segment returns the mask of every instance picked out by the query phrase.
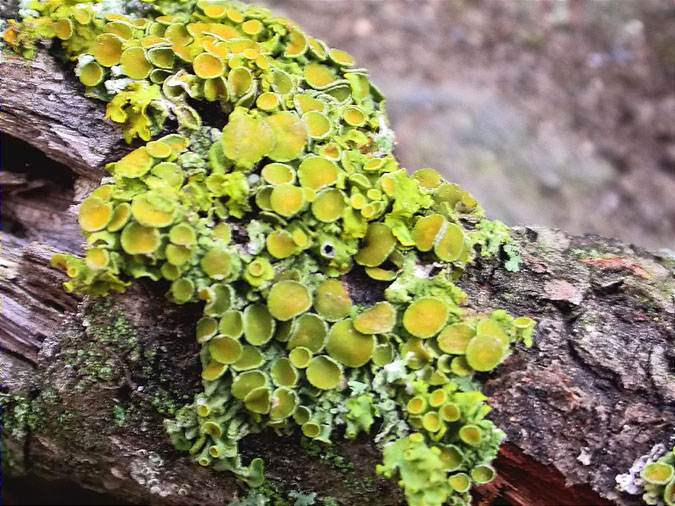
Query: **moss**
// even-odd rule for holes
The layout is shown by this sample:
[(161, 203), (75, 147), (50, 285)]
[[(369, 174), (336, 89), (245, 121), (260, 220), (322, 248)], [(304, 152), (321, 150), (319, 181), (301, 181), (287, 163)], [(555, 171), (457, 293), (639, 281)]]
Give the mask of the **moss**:
[(332, 467), (342, 472), (353, 473), (354, 471), (354, 466), (344, 455), (340, 453), (338, 447), (336, 446), (325, 447), (307, 438), (301, 438), (301, 447), (310, 455), (323, 461), (328, 463)]
[(323, 502), (324, 506), (340, 506), (341, 503), (336, 499), (332, 497), (327, 497), (323, 499)]
[(295, 506), (296, 500), (304, 495), (302, 492), (296, 491), (285, 492), (281, 484), (270, 479), (266, 479), (260, 486), (255, 489), (250, 489), (245, 496), (231, 503), (231, 506)]
[(23, 441), (29, 433), (38, 429), (40, 425), (42, 414), (34, 400), (25, 395), (16, 395), (0, 393), (0, 411), (2, 426), (2, 434), (5, 435), (9, 434), (12, 438), (19, 441)]
[[(330, 467), (338, 471), (343, 481), (344, 488), (350, 491), (350, 495), (354, 497), (372, 497), (373, 493), (377, 492), (378, 486), (376, 478), (368, 472), (363, 472), (362, 466), (358, 462), (354, 462), (348, 455), (348, 450), (338, 443), (328, 446), (323, 445), (307, 438), (302, 438), (299, 442), (307, 454), (325, 463)], [(320, 497), (325, 505), (328, 498)]]
[(113, 414), (112, 412), (114, 423), (115, 425), (120, 428), (124, 427), (127, 423), (127, 414), (125, 408), (120, 404), (116, 403), (113, 407)]
[(3, 476), (11, 472), (11, 470), (17, 467), (17, 463), (16, 456), (8, 448), (2, 433), (0, 433), (0, 467), (4, 472)]
[(75, 343), (71, 346), (65, 345), (61, 352), (65, 365), (77, 376), (77, 382), (75, 388), (79, 391), (83, 391), (98, 383), (113, 383), (118, 382), (122, 379), (124, 371), (119, 360), (135, 364), (141, 360), (142, 353), (135, 330), (122, 315), (115, 312), (111, 301), (105, 300), (100, 303), (91, 306), (89, 311), (85, 318), (89, 339), (84, 342)]
[(334, 504), (340, 504), (331, 498), (324, 498), (317, 495), (317, 493), (296, 489), (290, 490), (286, 490), (282, 484), (270, 479), (266, 479), (258, 488), (249, 490), (246, 496), (240, 498), (231, 503), (231, 506), (306, 506)]

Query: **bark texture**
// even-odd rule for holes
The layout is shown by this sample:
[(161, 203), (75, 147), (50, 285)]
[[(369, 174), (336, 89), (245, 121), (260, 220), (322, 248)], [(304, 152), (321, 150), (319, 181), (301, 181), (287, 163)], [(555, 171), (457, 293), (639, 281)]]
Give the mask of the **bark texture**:
[[(82, 97), (82, 90), (52, 58), (42, 53), (34, 63), (3, 56), (0, 62), (0, 130), (7, 157), (3, 170), (5, 230), (0, 258), (0, 386), (11, 397), (3, 412), (6, 471), (51, 479), (66, 479), (130, 502), (173, 504), (227, 504), (243, 493), (232, 477), (203, 469), (169, 446), (161, 420), (197, 390), (198, 365), (192, 327), (199, 308), (174, 307), (164, 301), (160, 287), (136, 283), (126, 294), (101, 300), (80, 300), (61, 291), (62, 275), (49, 267), (49, 258), (55, 250), (78, 251), (80, 239), (71, 205), (81, 198), (103, 173), (101, 167), (124, 151), (119, 130), (103, 120), (103, 105)], [(494, 409), (492, 417), (507, 433), (510, 443), (503, 448), (498, 464), (500, 478), (477, 493), (480, 504), (491, 504), (497, 499), (516, 505), (639, 504), (639, 498), (616, 492), (613, 480), (656, 443), (667, 443), (675, 428), (675, 299), (675, 258), (667, 252), (660, 255), (601, 237), (573, 237), (551, 229), (519, 228), (513, 232), (524, 260), (518, 273), (508, 273), (496, 262), (478, 264), (461, 280), (475, 310), (501, 308), (535, 318), (539, 323), (535, 346), (529, 350), (519, 349), (486, 382)], [(242, 446), (246, 457), (263, 456), (271, 485), (282, 491), (316, 492), (321, 499), (332, 497), (346, 504), (400, 505), (402, 498), (395, 484), (373, 476), (379, 452), (366, 440), (338, 444), (327, 451), (301, 445), (299, 438), (249, 437)], [(50, 159), (33, 154), (18, 139), (28, 142)]]
[(0, 58), (0, 114), (3, 130), (49, 154), (50, 158), (64, 164), (79, 176), (96, 181), (104, 175), (103, 165), (126, 149), (121, 136), (121, 129), (108, 122), (101, 121), (101, 106), (83, 97), (83, 86), (64, 83), (70, 78), (63, 71), (63, 67), (45, 53), (41, 53), (29, 66), (22, 58), (3, 54)]

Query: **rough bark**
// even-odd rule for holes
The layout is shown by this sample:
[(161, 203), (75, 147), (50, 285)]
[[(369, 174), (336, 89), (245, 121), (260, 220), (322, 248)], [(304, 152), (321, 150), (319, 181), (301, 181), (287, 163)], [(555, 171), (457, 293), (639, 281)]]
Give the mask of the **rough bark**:
[[(198, 308), (174, 307), (163, 300), (161, 288), (138, 283), (125, 294), (102, 301), (78, 299), (61, 291), (62, 276), (48, 265), (53, 250), (77, 251), (80, 240), (69, 202), (84, 194), (102, 174), (101, 167), (123, 151), (119, 130), (103, 121), (103, 105), (82, 97), (81, 90), (49, 56), (41, 55), (34, 63), (8, 58), (0, 62), (0, 132), (28, 142), (57, 163), (22, 155), (28, 150), (19, 148), (3, 165), (5, 231), (0, 259), (0, 292), (3, 304), (0, 320), (0, 380), (2, 389), (13, 396), (4, 413), (5, 457), (12, 473), (70, 481), (130, 502), (174, 504), (226, 504), (243, 492), (232, 477), (201, 468), (169, 446), (161, 420), (197, 390), (198, 365), (192, 327)], [(535, 346), (531, 350), (519, 349), (486, 382), (494, 409), (492, 417), (510, 437), (498, 460), (500, 479), (478, 492), (479, 503), (488, 505), (498, 498), (514, 505), (561, 504), (639, 504), (639, 499), (615, 491), (614, 478), (657, 442), (667, 442), (675, 426), (675, 384), (673, 380), (675, 301), (674, 258), (599, 237), (573, 237), (550, 229), (518, 228), (513, 233), (524, 260), (520, 272), (508, 273), (497, 262), (479, 263), (461, 281), (476, 311), (503, 308), (535, 318), (539, 323)], [(345, 504), (399, 504), (402, 498), (395, 485), (372, 474), (379, 453), (366, 439), (337, 445), (317, 456), (316, 449), (303, 447), (298, 438), (283, 439), (265, 435), (248, 438), (242, 448), (247, 457), (263, 456), (271, 483), (282, 491), (316, 491), (321, 498), (333, 497)], [(19, 415), (27, 403), (29, 416)], [(19, 141), (3, 138), (9, 147)]]
[(3, 55), (0, 60), (0, 113), (3, 130), (45, 152), (53, 159), (67, 166), (78, 175), (87, 179), (98, 180), (104, 175), (103, 165), (125, 149), (121, 134), (121, 129), (108, 122), (101, 121), (102, 110), (99, 104), (83, 97), (83, 87), (75, 85), (71, 82), (66, 85), (68, 78), (63, 69), (55, 60), (44, 53), (40, 53), (38, 57), (28, 65), (19, 57)]

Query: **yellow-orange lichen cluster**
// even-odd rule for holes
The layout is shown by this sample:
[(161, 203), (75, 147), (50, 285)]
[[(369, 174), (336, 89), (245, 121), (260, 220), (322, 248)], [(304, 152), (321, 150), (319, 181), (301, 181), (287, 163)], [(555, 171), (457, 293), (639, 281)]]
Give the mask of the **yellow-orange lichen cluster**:
[[(77, 63), (76, 71), (88, 95), (108, 101), (107, 118), (124, 125), (126, 137), (147, 142), (110, 166), (111, 177), (81, 204), (79, 220), (88, 244), (85, 259), (59, 254), (53, 261), (69, 273), (68, 290), (98, 295), (124, 290), (131, 279), (146, 278), (167, 284), (169, 299), (176, 303), (203, 303), (203, 315), (196, 325), (196, 337), (201, 346), (203, 393), (165, 424), (176, 447), (189, 451), (201, 465), (232, 471), (253, 486), (262, 482), (262, 460), (243, 465), (237, 445), (244, 436), (270, 428), (283, 435), (298, 426), (306, 437), (329, 444), (337, 427), (345, 426), (347, 438), (376, 428), (385, 459), (378, 472), (399, 478), (410, 505), (468, 504), (471, 485), (493, 480), (492, 462), (504, 434), (485, 418), (489, 409), (473, 375), (495, 369), (509, 353), (513, 342), (531, 340), (534, 322), (499, 311), (478, 315), (463, 308), (466, 296), (454, 282), (477, 255), (491, 256), (509, 239), (505, 226), (487, 220), (474, 198), (430, 168), (407, 174), (393, 155), (383, 98), (351, 56), (309, 36), (293, 23), (264, 9), (222, 0), (150, 3), (145, 16), (106, 12), (98, 1), (51, 0), (31, 3), (35, 11), (5, 31), (5, 42), (29, 55), (39, 40), (57, 38), (65, 54)], [(369, 281), (370, 297), (360, 294), (345, 276)]]

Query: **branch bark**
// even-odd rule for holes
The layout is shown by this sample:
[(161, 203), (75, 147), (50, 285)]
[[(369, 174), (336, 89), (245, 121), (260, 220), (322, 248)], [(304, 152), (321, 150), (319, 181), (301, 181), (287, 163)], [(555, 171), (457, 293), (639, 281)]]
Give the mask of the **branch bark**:
[[(65, 201), (75, 200), (99, 180), (104, 164), (117, 158), (124, 149), (119, 130), (103, 120), (103, 105), (82, 97), (79, 85), (49, 55), (41, 54), (33, 63), (9, 57), (0, 62), (0, 132), (30, 143), (52, 160), (47, 167), (7, 158), (2, 180), (8, 187), (3, 210), (11, 223), (3, 237), (0, 280), (3, 308), (0, 317), (0, 380), (2, 389), (16, 397), (4, 414), (4, 436), (12, 471), (50, 479), (66, 479), (130, 502), (173, 504), (226, 504), (243, 493), (233, 478), (200, 468), (169, 446), (161, 420), (197, 390), (198, 366), (192, 328), (197, 309), (167, 305), (159, 289), (138, 283), (126, 294), (103, 301), (80, 300), (61, 291), (62, 276), (48, 266), (53, 250), (77, 251), (80, 240), (74, 216)], [(497, 497), (514, 505), (563, 504), (639, 504), (639, 499), (615, 491), (614, 479), (657, 442), (667, 442), (675, 427), (674, 328), (675, 314), (673, 256), (655, 254), (612, 240), (592, 236), (576, 237), (544, 228), (517, 228), (513, 233), (524, 260), (520, 273), (508, 273), (495, 263), (479, 263), (461, 282), (477, 311), (501, 308), (531, 316), (540, 322), (533, 350), (519, 349), (486, 383), (494, 408), (492, 417), (510, 437), (498, 460), (500, 479), (478, 491), (478, 504), (490, 505)], [(366, 439), (337, 445), (322, 458), (295, 438), (281, 439), (265, 435), (245, 440), (244, 454), (264, 457), (270, 482), (284, 490), (313, 491), (349, 504), (399, 505), (402, 499), (395, 485), (372, 475), (379, 453)], [(30, 402), (32, 418), (15, 416), (17, 402)], [(18, 142), (5, 137), (7, 146)]]
[(103, 108), (100, 103), (88, 99), (83, 96), (84, 88), (70, 80), (64, 70), (51, 56), (41, 52), (35, 60), (28, 63), (22, 58), (4, 54), (0, 55), (0, 121), (3, 131), (30, 144), (49, 155), (54, 160), (66, 165), (77, 175), (88, 180), (98, 181), (104, 174), (104, 164), (116, 158), (127, 149), (122, 139), (121, 129), (109, 122), (101, 121)]

